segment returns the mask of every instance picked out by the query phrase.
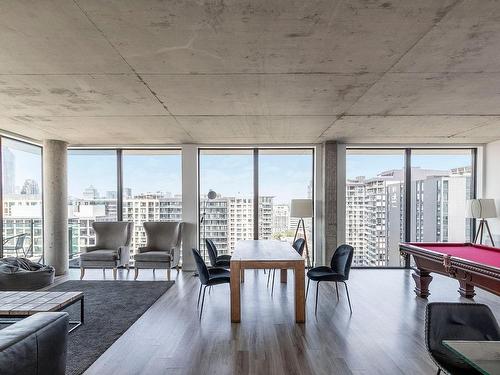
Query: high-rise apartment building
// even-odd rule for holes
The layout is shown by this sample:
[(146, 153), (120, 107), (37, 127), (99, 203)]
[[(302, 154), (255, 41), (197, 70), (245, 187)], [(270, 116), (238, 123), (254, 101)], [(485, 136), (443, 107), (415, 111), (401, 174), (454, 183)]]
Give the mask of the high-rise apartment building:
[(469, 166), (448, 171), (412, 168), (412, 180), (411, 213), (405, 213), (404, 196), (404, 170), (391, 170), (383, 172), (372, 178), (358, 177), (347, 180), (346, 189), (346, 241), (354, 246), (355, 252), (353, 263), (357, 266), (386, 266), (397, 267), (402, 265), (398, 244), (404, 240), (404, 214), (411, 215), (411, 232), (410, 236), (412, 241), (444, 242), (465, 240), (464, 235), (469, 232), (470, 224), (465, 217), (465, 198), (470, 196), (470, 185), (471, 171)]

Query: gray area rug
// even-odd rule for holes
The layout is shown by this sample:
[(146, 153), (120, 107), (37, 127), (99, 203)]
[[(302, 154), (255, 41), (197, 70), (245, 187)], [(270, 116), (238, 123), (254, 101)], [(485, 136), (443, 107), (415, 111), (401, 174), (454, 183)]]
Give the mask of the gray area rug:
[[(151, 305), (173, 285), (174, 281), (80, 281), (75, 280), (62, 283), (50, 289), (52, 291), (84, 291), (85, 323), (69, 334), (68, 341), (67, 368), (67, 374), (81, 374), (129, 328)], [(80, 304), (76, 303), (65, 310), (69, 313), (71, 320), (79, 320)]]

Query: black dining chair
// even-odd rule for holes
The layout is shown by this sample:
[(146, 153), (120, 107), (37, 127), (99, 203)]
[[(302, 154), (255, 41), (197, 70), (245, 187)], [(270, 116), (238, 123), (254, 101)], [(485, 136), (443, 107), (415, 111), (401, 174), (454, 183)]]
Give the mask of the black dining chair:
[(211, 266), (214, 267), (218, 267), (229, 268), (230, 266), (231, 255), (218, 255), (218, 252), (216, 247), (214, 243), (211, 239), (205, 239), (206, 246), (208, 253), (210, 261)]
[(201, 319), (203, 310), (206, 288), (216, 285), (230, 283), (230, 273), (227, 269), (215, 267), (209, 269), (206, 265), (203, 259), (198, 250), (193, 248), (192, 251), (194, 257), (198, 272), (200, 282), (200, 286), (197, 305), (199, 308), (200, 299), (203, 287), (203, 295), (199, 317), (201, 321)]
[(444, 346), (443, 340), (484, 341), (496, 341), (500, 340), (500, 328), (492, 312), (489, 307), (483, 304), (469, 303), (445, 303), (438, 302), (434, 303), (429, 303), (426, 308), (425, 328), (426, 346), (431, 357), (438, 367), (437, 375), (443, 371), (450, 374), (458, 375), (481, 374), (476, 370), (462, 359), (461, 359), (449, 349)]
[(317, 313), (319, 283), (323, 281), (335, 282), (337, 297), (339, 301), (339, 296), (337, 283), (339, 282), (344, 283), (350, 311), (352, 315), (352, 309), (347, 285), (346, 281), (348, 280), (353, 257), (354, 249), (351, 245), (343, 244), (336, 249), (333, 255), (330, 263), (330, 267), (325, 266), (321, 266), (310, 269), (307, 273), (308, 280), (306, 292), (306, 299), (308, 292), (310, 280), (317, 281), (316, 291), (315, 314)]
[[(300, 238), (296, 240), (295, 240), (292, 246), (297, 252), (302, 257), (306, 242), (304, 238)], [(271, 295), (273, 294), (274, 286), (275, 273), (276, 269), (273, 269), (272, 276), (272, 288)], [(269, 271), (268, 276), (267, 285), (268, 287), (270, 279), (271, 273)]]

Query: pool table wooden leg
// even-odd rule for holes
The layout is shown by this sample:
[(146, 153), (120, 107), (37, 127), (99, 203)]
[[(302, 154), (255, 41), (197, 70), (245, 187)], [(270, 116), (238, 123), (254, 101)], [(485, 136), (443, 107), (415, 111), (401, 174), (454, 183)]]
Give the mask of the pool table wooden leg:
[(460, 286), (458, 291), (462, 297), (469, 298), (473, 298), (475, 295), (474, 286), (470, 284), (469, 284), (464, 280), (459, 280), (459, 282)]
[(415, 282), (415, 287), (414, 292), (415, 290), (416, 295), (422, 298), (427, 298), (430, 294), (429, 289), (429, 285), (433, 278), (430, 274), (430, 272), (422, 269), (416, 268), (413, 273), (412, 276)]

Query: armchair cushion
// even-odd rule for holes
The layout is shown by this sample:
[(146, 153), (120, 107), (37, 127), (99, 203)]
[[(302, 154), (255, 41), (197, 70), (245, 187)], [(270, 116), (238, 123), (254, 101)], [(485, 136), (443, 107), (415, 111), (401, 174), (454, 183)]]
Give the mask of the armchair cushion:
[(119, 257), (118, 250), (105, 249), (102, 249), (84, 253), (83, 252), (80, 256), (81, 259), (87, 261), (114, 261), (118, 259)]
[(150, 252), (145, 252), (139, 253), (134, 256), (135, 261), (144, 262), (170, 262), (172, 259), (170, 252), (164, 251), (148, 251)]

